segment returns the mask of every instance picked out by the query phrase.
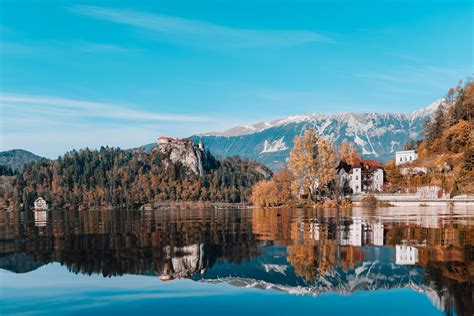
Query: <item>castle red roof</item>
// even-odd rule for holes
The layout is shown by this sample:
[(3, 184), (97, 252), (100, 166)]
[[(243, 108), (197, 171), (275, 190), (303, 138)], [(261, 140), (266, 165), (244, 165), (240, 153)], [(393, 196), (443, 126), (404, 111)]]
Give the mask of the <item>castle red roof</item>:
[(159, 137), (158, 140), (158, 142), (162, 142), (179, 143), (192, 143), (193, 141), (192, 139), (186, 138), (179, 138), (163, 137)]
[(168, 137), (159, 137), (159, 140), (174, 141), (176, 141), (176, 139)]

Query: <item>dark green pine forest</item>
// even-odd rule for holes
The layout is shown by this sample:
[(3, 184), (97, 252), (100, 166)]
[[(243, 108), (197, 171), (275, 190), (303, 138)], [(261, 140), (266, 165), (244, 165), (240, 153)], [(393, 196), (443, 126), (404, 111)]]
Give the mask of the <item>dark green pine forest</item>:
[(271, 176), (271, 171), (266, 167), (255, 162), (237, 157), (216, 158), (209, 154), (205, 164), (204, 175), (197, 175), (179, 162), (172, 163), (165, 154), (158, 151), (146, 152), (142, 150), (124, 150), (117, 148), (102, 147), (98, 150), (88, 150), (72, 151), (55, 160), (42, 160), (24, 165), (24, 169), (15, 178), (12, 191), (7, 193), (6, 199), (17, 205), (23, 203), (25, 207), (31, 207), (35, 198), (42, 196), (54, 207), (73, 207), (80, 208), (113, 207), (136, 208), (146, 203), (172, 201), (240, 203), (247, 202), (250, 198), (252, 185), (258, 181)]

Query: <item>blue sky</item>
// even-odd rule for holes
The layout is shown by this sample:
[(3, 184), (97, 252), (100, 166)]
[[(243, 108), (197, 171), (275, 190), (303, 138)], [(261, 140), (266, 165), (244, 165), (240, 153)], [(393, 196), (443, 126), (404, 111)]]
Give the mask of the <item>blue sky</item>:
[(299, 113), (370, 112), (408, 112), (423, 107), (444, 96), (448, 88), (473, 74), (473, 1), (173, 1), (101, 1), (85, 2), (63, 1), (4, 1), (0, 1), (0, 68), (1, 150), (23, 148), (48, 157), (55, 157), (70, 149), (106, 145), (130, 147), (152, 142), (160, 135), (185, 137), (195, 133), (224, 130), (235, 125), (273, 119)]

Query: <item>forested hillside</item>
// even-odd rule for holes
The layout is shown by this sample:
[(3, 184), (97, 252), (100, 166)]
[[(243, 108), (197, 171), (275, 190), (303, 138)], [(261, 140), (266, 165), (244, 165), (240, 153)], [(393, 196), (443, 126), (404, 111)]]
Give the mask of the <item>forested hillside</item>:
[(0, 166), (4, 166), (5, 169), (10, 169), (13, 171), (21, 171), (24, 164), (42, 159), (43, 158), (30, 152), (25, 150), (18, 149), (11, 150), (0, 152)]
[[(459, 86), (449, 90), (445, 103), (439, 106), (432, 118), (426, 122), (424, 129), (425, 139), (410, 146), (418, 149), (418, 160), (409, 165), (395, 166), (394, 162), (389, 163), (386, 168), (388, 179), (395, 188), (424, 185), (428, 184), (441, 186), (452, 195), (467, 194), (474, 194), (474, 83), (469, 82), (463, 87)], [(419, 167), (426, 171), (404, 176), (400, 175), (400, 168), (406, 168), (413, 169)]]
[(43, 160), (25, 165), (23, 172), (18, 175), (14, 184), (14, 190), (5, 196), (16, 204), (23, 202), (26, 207), (31, 207), (33, 200), (41, 195), (55, 207), (70, 207), (89, 208), (105, 206), (135, 208), (145, 203), (168, 201), (246, 202), (250, 198), (252, 185), (260, 180), (271, 176), (271, 171), (262, 165), (248, 160), (235, 157), (216, 159), (209, 153), (203, 175), (195, 174), (189, 167), (178, 161), (172, 161), (169, 156), (158, 150), (153, 150), (149, 153), (139, 150), (125, 150), (103, 147), (99, 150), (90, 150), (72, 151), (54, 161)]

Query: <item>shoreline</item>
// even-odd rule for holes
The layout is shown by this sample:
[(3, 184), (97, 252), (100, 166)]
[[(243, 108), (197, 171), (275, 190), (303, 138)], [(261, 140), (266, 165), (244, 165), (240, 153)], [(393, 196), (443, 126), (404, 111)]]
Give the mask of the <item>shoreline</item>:
[[(374, 196), (378, 201), (383, 203), (387, 203), (394, 206), (422, 206), (420, 207), (429, 206), (450, 206), (457, 205), (474, 206), (474, 198), (469, 197), (461, 198), (421, 198), (415, 195), (382, 194), (374, 194)], [(364, 195), (360, 196), (353, 196), (351, 199), (353, 206), (362, 206), (363, 202)]]
[[(447, 199), (434, 199), (404, 200), (387, 200), (379, 200), (390, 204), (390, 206), (414, 206), (418, 207), (441, 206), (453, 206), (457, 205), (470, 206), (474, 206), (474, 199), (465, 200)], [(363, 206), (363, 201), (353, 201), (353, 205), (358, 207)], [(474, 208), (473, 211), (474, 213)]]
[[(219, 203), (183, 202), (165, 202), (157, 205), (152, 208), (149, 204), (136, 209), (131, 209), (129, 210), (146, 211), (168, 210), (179, 209), (187, 209), (191, 210), (202, 209), (213, 209), (217, 210), (236, 209), (257, 209), (259, 208), (250, 204), (238, 203)], [(386, 205), (380, 205), (375, 207), (420, 207), (443, 206), (474, 206), (474, 199), (420, 199), (416, 200), (412, 199), (408, 200), (390, 200), (384, 199), (380, 201), (388, 204)], [(324, 207), (316, 204), (307, 206), (297, 205), (287, 205), (267, 207), (262, 208), (269, 209), (294, 208), (294, 209), (307, 208), (315, 208), (326, 209), (331, 208), (335, 209), (338, 207)], [(352, 205), (343, 207), (339, 206), (339, 208), (347, 209), (363, 207), (369, 207), (360, 200), (352, 201)], [(104, 206), (85, 209), (77, 209), (80, 211), (86, 211), (109, 210), (118, 209), (121, 207), (116, 207)], [(63, 208), (52, 208), (49, 210), (69, 210), (75, 208), (65, 207)]]
[[(287, 205), (260, 207), (255, 206), (249, 203), (202, 202), (180, 201), (182, 202), (171, 201), (167, 201), (155, 203), (146, 203), (139, 207), (129, 209), (140, 211), (169, 210), (178, 209), (213, 209), (217, 210), (234, 209), (254, 209), (261, 208), (270, 209), (293, 208), (297, 209), (302, 208), (319, 208), (323, 209), (334, 208), (339, 208), (348, 209), (356, 207), (370, 207), (362, 199), (367, 195), (356, 195), (346, 199), (351, 200), (350, 204), (337, 206), (333, 205), (325, 205), (318, 203), (304, 205), (296, 203)], [(375, 195), (377, 202), (381, 202), (376, 207), (419, 207), (442, 206), (462, 206), (473, 207), (474, 213), (474, 198), (456, 198), (424, 199), (408, 195), (403, 196), (399, 195)], [(103, 206), (96, 206), (88, 208), (81, 206), (76, 208), (71, 206), (57, 207), (52, 207), (48, 210), (69, 210), (88, 211), (122, 209), (128, 209), (124, 206), (115, 206), (105, 205)], [(12, 209), (8, 209), (8, 207), (4, 207), (3, 211), (15, 211)]]

